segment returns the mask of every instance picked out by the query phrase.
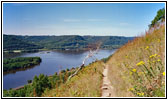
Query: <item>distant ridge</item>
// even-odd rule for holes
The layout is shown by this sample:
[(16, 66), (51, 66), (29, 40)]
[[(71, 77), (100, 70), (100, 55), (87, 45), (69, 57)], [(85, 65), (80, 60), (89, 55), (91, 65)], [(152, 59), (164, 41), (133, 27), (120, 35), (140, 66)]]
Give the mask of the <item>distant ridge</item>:
[(3, 35), (3, 42), (4, 46), (3, 49), (6, 50), (18, 50), (22, 49), (26, 50), (37, 49), (47, 49), (54, 50), (52, 49), (60, 50), (64, 50), (68, 49), (73, 50), (84, 50), (86, 49), (88, 44), (90, 44), (98, 42), (102, 42), (101, 48), (104, 49), (111, 49), (118, 48), (122, 45), (126, 43), (130, 40), (133, 40), (134, 37), (115, 36), (86, 36), (72, 35), (54, 36), (30, 36), (12, 35)]

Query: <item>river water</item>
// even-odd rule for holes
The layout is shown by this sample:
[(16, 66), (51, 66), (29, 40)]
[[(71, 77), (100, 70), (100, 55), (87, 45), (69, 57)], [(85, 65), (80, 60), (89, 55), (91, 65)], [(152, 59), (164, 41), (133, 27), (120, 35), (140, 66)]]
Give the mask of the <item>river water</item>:
[[(32, 80), (35, 75), (37, 75), (37, 76), (42, 73), (43, 74), (48, 75), (52, 75), (56, 72), (58, 72), (61, 70), (69, 68), (70, 69), (73, 67), (77, 67), (81, 65), (83, 60), (89, 52), (88, 51), (72, 52), (68, 51), (64, 52), (54, 51), (40, 51), (42, 52), (30, 53), (12, 54), (3, 54), (4, 58), (8, 58), (23, 57), (34, 57), (36, 56), (41, 57), (42, 61), (40, 64), (41, 65), (36, 65), (36, 66), (26, 70), (21, 70), (14, 73), (4, 74), (3, 77), (3, 89), (7, 89), (14, 88), (27, 84), (27, 80)], [(96, 60), (96, 59), (100, 60), (101, 59), (109, 56), (115, 52), (117, 50), (100, 50), (95, 56), (90, 58), (86, 61), (86, 65), (87, 65), (92, 62)]]

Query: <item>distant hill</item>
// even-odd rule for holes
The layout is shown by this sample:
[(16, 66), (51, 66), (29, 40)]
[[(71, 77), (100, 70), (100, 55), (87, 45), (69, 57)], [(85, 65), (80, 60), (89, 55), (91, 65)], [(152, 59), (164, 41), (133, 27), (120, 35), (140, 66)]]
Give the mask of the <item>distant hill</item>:
[(117, 48), (126, 43), (130, 40), (131, 40), (135, 37), (131, 37), (115, 36), (84, 36), (74, 35), (56, 36), (28, 36), (10, 35), (3, 35), (4, 50), (12, 50), (33, 49), (53, 49), (63, 50), (67, 49), (74, 50), (82, 50), (86, 49), (89, 44), (92, 44), (98, 42), (102, 42), (101, 48), (104, 49), (110, 49)]
[(43, 47), (41, 47), (31, 43), (25, 42), (24, 40), (17, 36), (13, 35), (3, 35), (3, 49), (6, 50), (26, 50), (39, 49)]

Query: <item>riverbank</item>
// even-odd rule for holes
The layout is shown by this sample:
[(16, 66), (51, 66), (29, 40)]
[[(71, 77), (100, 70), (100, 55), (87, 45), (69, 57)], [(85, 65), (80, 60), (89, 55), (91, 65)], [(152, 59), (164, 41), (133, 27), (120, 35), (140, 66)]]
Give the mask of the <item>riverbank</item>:
[(43, 94), (42, 93), (42, 97), (100, 97), (102, 91), (100, 87), (101, 87), (102, 83), (103, 76), (102, 71), (103, 73), (103, 68), (104, 66), (102, 61), (97, 61), (92, 63), (87, 66), (83, 67), (78, 73), (78, 74), (71, 78), (70, 81), (66, 82), (67, 83), (62, 84), (58, 87), (56, 87), (50, 90), (45, 90)]
[[(42, 62), (38, 65), (29, 69), (22, 71), (23, 70), (18, 71), (15, 73), (10, 73), (3, 76), (3, 88), (6, 89), (15, 88), (22, 85), (27, 84), (27, 80), (32, 80), (35, 75), (39, 76), (42, 72), (45, 75), (52, 75), (56, 72), (58, 72), (64, 69), (69, 69), (77, 67), (81, 65), (83, 60), (88, 54), (89, 53), (88, 51), (78, 52), (63, 52), (53, 51), (49, 51), (51, 53), (45, 53), (46, 52), (45, 50), (43, 54), (43, 52), (30, 53), (14, 54), (14, 55), (12, 54), (6, 55), (11, 58), (20, 57), (32, 57), (39, 56), (42, 60)], [(86, 60), (86, 65), (88, 65), (93, 62), (97, 59), (99, 60), (107, 57), (115, 52), (115, 50), (100, 50), (95, 56)], [(4, 57), (6, 57), (5, 54)]]
[[(13, 90), (17, 90), (22, 89), (26, 86), (25, 85), (32, 85), (32, 83), (27, 83), (29, 84), (26, 84), (22, 86), (21, 86), (14, 88), (10, 88)], [(52, 78), (54, 76), (52, 75), (48, 75), (49, 78)], [(32, 80), (31, 79), (31, 81), (32, 81)]]
[[(49, 53), (51, 51), (65, 52), (85, 52), (90, 50), (87, 48), (83, 48), (85, 49), (41, 49), (27, 50), (4, 50), (3, 53), (29, 53), (40, 52), (44, 52), (42, 51), (46, 52), (45, 51)], [(118, 47), (114, 48), (101, 48), (101, 50), (112, 50), (120, 48)]]
[[(71, 69), (61, 70), (58, 74), (57, 72), (53, 75), (49, 75), (49, 76), (42, 74), (41, 74), (38, 76), (34, 76), (33, 80), (27, 80), (28, 84), (24, 85), (25, 86), (21, 86), (8, 90), (3, 90), (3, 96), (6, 97), (21, 97), (19, 96), (23, 97), (28, 96), (30, 97), (35, 96), (39, 96), (44, 92), (44, 90), (49, 88), (50, 89), (57, 87), (55, 86), (60, 86), (60, 85), (65, 83), (69, 76), (74, 73), (77, 69), (78, 68), (73, 68)], [(40, 90), (36, 90), (36, 89), (40, 89)], [(42, 87), (43, 90), (41, 90)], [(36, 94), (33, 93), (36, 92)], [(40, 95), (39, 94), (40, 92)]]

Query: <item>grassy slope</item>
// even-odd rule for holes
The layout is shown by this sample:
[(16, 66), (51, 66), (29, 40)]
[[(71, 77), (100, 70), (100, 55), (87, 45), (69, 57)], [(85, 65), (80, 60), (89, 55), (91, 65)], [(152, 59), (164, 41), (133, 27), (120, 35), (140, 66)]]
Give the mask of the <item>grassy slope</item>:
[[(127, 97), (134, 96), (164, 96), (164, 92), (165, 88), (164, 87), (164, 83), (165, 59), (165, 26), (163, 26), (158, 29), (156, 29), (152, 32), (140, 37), (133, 40), (132, 42), (128, 43), (122, 47), (111, 57), (107, 63), (110, 67), (109, 70), (108, 75), (112, 84), (115, 88), (115, 93), (116, 91), (117, 96), (122, 97), (129, 96)], [(147, 76), (146, 78), (145, 75), (140, 75), (144, 73), (143, 72), (142, 70), (144, 70), (147, 74), (151, 82), (148, 82)], [(154, 74), (154, 77), (151, 77), (145, 68), (144, 69), (145, 65), (149, 71), (153, 74)], [(143, 86), (143, 90), (139, 89), (135, 90), (136, 86), (138, 87), (142, 86), (141, 89)], [(142, 61), (146, 64), (140, 64), (139, 66), (136, 64)], [(153, 55), (157, 55), (158, 56), (153, 57), (151, 56)], [(141, 78), (143, 82), (138, 81)], [(154, 71), (153, 71), (149, 68), (151, 67)], [(160, 69), (159, 71), (158, 67), (159, 65)], [(138, 75), (140, 78), (137, 78)]]
[(103, 62), (99, 61), (97, 62), (95, 62), (85, 67), (81, 70), (79, 72), (76, 76), (72, 77), (70, 81), (69, 81), (64, 84), (62, 84), (58, 87), (54, 89), (50, 90), (46, 90), (42, 96), (47, 97), (97, 97), (101, 96), (101, 92), (102, 76), (103, 66)]
[[(105, 63), (109, 65), (109, 69), (108, 76), (113, 86), (116, 93), (116, 96), (121, 97), (142, 96), (164, 96), (164, 89), (165, 91), (164, 82), (164, 74), (163, 76), (165, 61), (164, 63), (165, 55), (165, 29), (163, 25), (161, 28), (138, 38), (137, 38), (123, 46), (114, 54), (110, 57), (110, 59)], [(68, 82), (64, 84), (62, 84), (58, 87), (54, 89), (45, 91), (42, 96), (51, 97), (97, 97), (101, 96), (102, 73), (104, 65), (103, 62), (97, 61), (99, 62), (92, 63), (91, 65), (84, 67), (81, 71)], [(154, 77), (153, 77), (145, 70), (144, 66), (148, 66), (147, 67)], [(145, 64), (140, 65), (136, 65), (142, 60)], [(151, 55), (154, 55), (157, 54), (157, 56), (150, 58)], [(152, 70), (150, 68), (151, 66), (154, 71), (150, 71)], [(157, 66), (161, 67), (160, 68), (159, 70)], [(140, 77), (142, 80), (139, 81)], [(147, 77), (144, 75), (147, 74)], [(150, 78), (149, 80), (147, 79)]]

